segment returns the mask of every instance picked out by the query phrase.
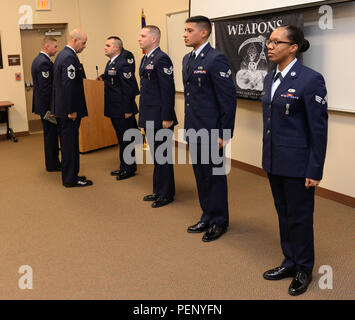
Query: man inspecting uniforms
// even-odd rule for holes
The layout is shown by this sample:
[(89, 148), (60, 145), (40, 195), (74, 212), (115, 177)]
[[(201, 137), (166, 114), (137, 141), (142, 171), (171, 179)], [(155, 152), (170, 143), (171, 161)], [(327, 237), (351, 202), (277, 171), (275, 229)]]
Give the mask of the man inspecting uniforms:
[[(143, 201), (153, 201), (152, 207), (156, 208), (164, 206), (170, 203), (174, 200), (175, 190), (174, 171), (173, 164), (171, 157), (166, 163), (161, 163), (155, 157), (157, 149), (163, 144), (167, 144), (172, 147), (172, 139), (174, 126), (178, 123), (175, 112), (175, 90), (173, 68), (172, 62), (167, 54), (162, 51), (159, 46), (160, 40), (160, 30), (157, 26), (149, 25), (142, 29), (139, 38), (139, 45), (146, 53), (142, 59), (139, 71), (141, 82), (140, 94), (139, 121), (139, 127), (154, 131), (152, 135), (147, 133), (147, 138), (154, 160), (153, 187), (153, 193), (144, 197)], [(170, 130), (170, 135), (165, 137), (162, 141), (156, 141), (157, 134), (160, 129)], [(152, 123), (152, 128), (149, 129), (149, 123)]]
[(50, 37), (45, 37), (42, 42), (42, 49), (38, 56), (34, 60), (31, 67), (31, 72), (34, 86), (33, 91), (33, 97), (32, 112), (38, 115), (40, 115), (43, 127), (45, 162), (46, 170), (50, 172), (61, 171), (61, 164), (59, 160), (58, 128), (57, 124), (44, 119), (47, 112), (51, 110), (52, 98), (53, 76), (53, 64), (50, 58), (55, 56), (58, 50), (57, 39)]
[[(236, 110), (236, 89), (231, 76), (231, 67), (224, 55), (210, 46), (208, 39), (212, 29), (210, 19), (200, 16), (187, 18), (184, 36), (185, 45), (194, 49), (183, 58), (183, 78), (185, 98), (185, 130), (196, 132), (202, 129), (208, 132), (207, 142), (201, 139), (194, 141), (186, 136), (190, 152), (195, 159), (193, 167), (202, 214), (200, 221), (193, 225), (188, 227), (187, 232), (192, 233), (201, 233), (206, 231), (202, 239), (205, 242), (216, 240), (227, 231), (229, 221), (227, 179), (224, 169), (216, 165), (211, 153), (206, 156), (203, 152), (204, 144), (208, 144), (208, 150), (218, 149), (220, 158), (225, 158), (225, 146), (233, 134)], [(216, 168), (223, 169), (222, 174), (215, 174)], [(213, 139), (213, 131), (219, 132), (218, 137)], [(224, 137), (224, 131), (229, 132), (229, 137)]]
[(52, 108), (52, 112), (56, 117), (60, 127), (61, 139), (62, 169), (62, 182), (65, 187), (82, 187), (89, 186), (93, 184), (92, 180), (87, 180), (85, 176), (79, 177), (78, 175), (80, 167), (79, 144), (79, 130), (81, 119), (88, 115), (84, 91), (82, 69), (80, 62), (77, 55), (85, 49), (88, 37), (81, 29), (74, 29), (70, 34), (70, 38), (68, 44), (58, 55), (54, 64), (53, 99)]
[[(120, 147), (120, 167), (117, 171), (112, 171), (111, 175), (116, 176), (116, 180), (123, 180), (134, 176), (137, 169), (136, 161), (132, 164), (125, 161), (124, 156), (124, 149), (132, 142), (122, 140), (126, 130), (138, 128), (135, 115), (139, 112), (134, 98), (139, 94), (139, 90), (135, 75), (135, 60), (133, 54), (123, 48), (123, 43), (119, 37), (113, 36), (107, 39), (105, 46), (105, 55), (110, 58), (105, 69), (105, 73), (97, 79), (104, 80), (105, 86), (105, 104), (104, 115), (110, 118), (116, 133)], [(135, 159), (135, 153), (133, 149), (132, 155)]]

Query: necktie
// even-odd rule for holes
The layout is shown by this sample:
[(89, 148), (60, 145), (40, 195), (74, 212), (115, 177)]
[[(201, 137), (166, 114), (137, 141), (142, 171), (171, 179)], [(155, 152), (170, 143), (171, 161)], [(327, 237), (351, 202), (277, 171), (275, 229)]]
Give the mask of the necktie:
[(274, 78), (274, 82), (276, 82), (279, 78), (281, 83), (283, 79), (282, 73), (281, 75), (281, 73), (282, 72), (278, 72), (275, 76)]
[(106, 68), (106, 70), (108, 70), (111, 64), (111, 63), (110, 59), (107, 63)]
[(144, 55), (142, 62), (142, 67), (143, 67), (147, 59), (147, 55)]
[(195, 52), (192, 52), (189, 58), (187, 66), (187, 71), (188, 73), (191, 69), (193, 65), (195, 58), (196, 55)]
[[(278, 87), (282, 81), (283, 79), (281, 72), (278, 72), (273, 79), (273, 81), (271, 91), (271, 100), (272, 100), (275, 93)], [(277, 82), (278, 78), (280, 81), (281, 82)]]

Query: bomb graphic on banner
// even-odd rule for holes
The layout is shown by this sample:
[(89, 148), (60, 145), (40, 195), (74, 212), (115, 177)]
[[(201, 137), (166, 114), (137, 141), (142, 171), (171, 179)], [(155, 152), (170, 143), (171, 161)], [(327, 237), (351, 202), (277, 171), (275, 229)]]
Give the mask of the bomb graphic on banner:
[(266, 45), (265, 47), (266, 38), (262, 36), (259, 36), (255, 38), (250, 38), (242, 43), (238, 50), (238, 55), (242, 57), (240, 68), (236, 75), (236, 83), (241, 89), (245, 89), (261, 91), (263, 90), (263, 82), (266, 75), (268, 71), (268, 64), (265, 52)]

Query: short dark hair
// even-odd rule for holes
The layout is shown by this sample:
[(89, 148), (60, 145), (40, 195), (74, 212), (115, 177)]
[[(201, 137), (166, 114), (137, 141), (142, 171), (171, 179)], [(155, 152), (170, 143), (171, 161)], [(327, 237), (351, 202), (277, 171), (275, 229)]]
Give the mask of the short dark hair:
[(293, 44), (297, 44), (298, 46), (298, 51), (300, 52), (304, 52), (308, 50), (310, 46), (310, 44), (308, 40), (304, 38), (304, 32), (298, 27), (294, 25), (282, 25), (281, 28), (283, 28), (287, 30), (287, 37)]
[(210, 19), (204, 16), (194, 16), (190, 17), (184, 22), (189, 23), (196, 23), (199, 27), (200, 28), (208, 31), (208, 37), (209, 37), (212, 31), (212, 25)]
[(111, 36), (106, 39), (108, 40), (113, 40), (111, 39), (115, 40), (115, 41), (121, 51), (123, 48), (123, 43), (121, 39), (119, 37), (115, 36)]

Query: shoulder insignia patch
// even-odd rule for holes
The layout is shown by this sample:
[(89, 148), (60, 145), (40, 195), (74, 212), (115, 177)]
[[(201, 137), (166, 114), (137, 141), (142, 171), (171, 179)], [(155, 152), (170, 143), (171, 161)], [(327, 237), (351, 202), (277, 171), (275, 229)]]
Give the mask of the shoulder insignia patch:
[(173, 71), (173, 66), (169, 67), (171, 68), (162, 68), (164, 69), (164, 73), (166, 73), (168, 75), (172, 75)]
[(220, 76), (224, 78), (229, 78), (230, 77), (232, 73), (230, 69), (226, 72), (220, 72)]
[(75, 67), (72, 65), (71, 65), (67, 68), (68, 78), (72, 80), (75, 79), (76, 74)]

